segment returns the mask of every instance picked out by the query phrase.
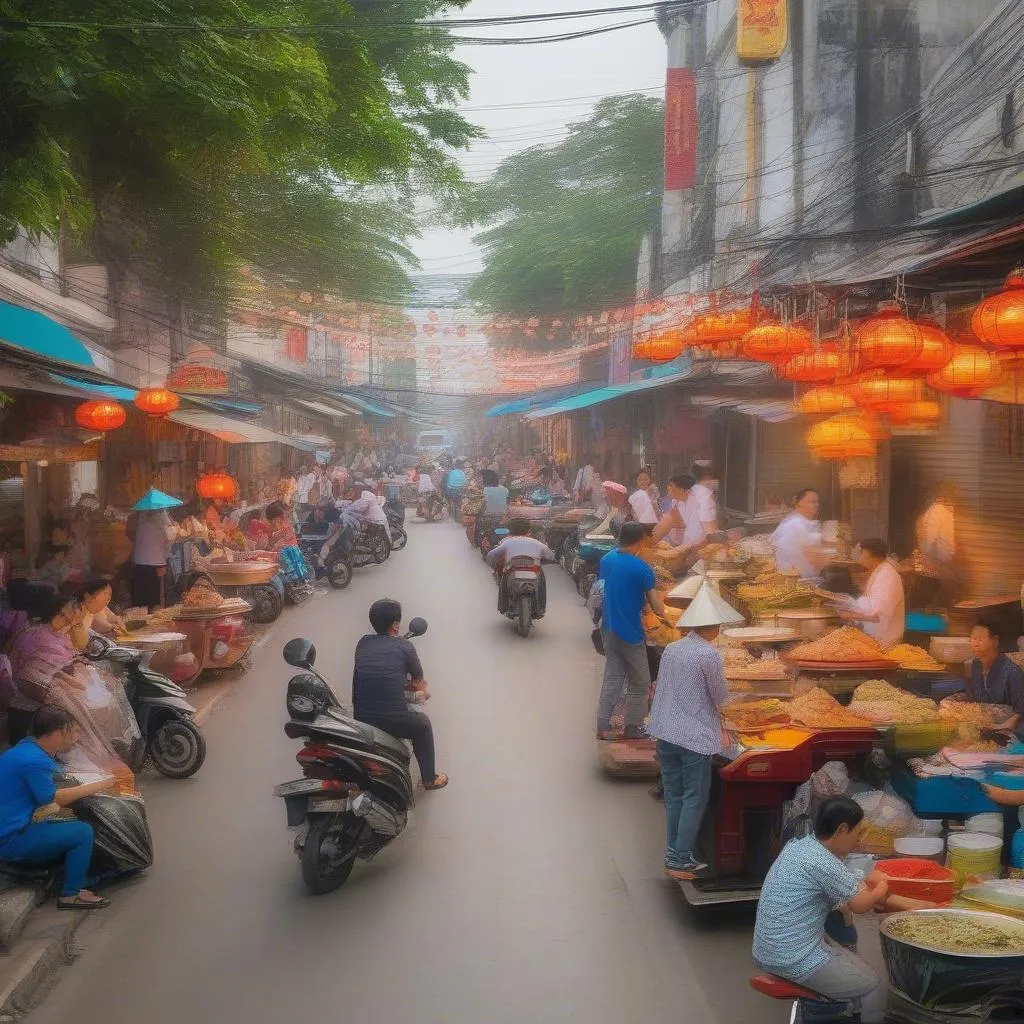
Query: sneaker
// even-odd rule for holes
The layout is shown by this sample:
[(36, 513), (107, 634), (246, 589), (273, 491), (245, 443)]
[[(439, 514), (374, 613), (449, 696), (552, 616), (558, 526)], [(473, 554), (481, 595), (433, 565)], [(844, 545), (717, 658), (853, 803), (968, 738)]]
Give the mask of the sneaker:
[(693, 860), (689, 860), (684, 862), (670, 864), (666, 861), (665, 872), (667, 875), (675, 880), (681, 880), (692, 881), (698, 879), (708, 868), (708, 864)]

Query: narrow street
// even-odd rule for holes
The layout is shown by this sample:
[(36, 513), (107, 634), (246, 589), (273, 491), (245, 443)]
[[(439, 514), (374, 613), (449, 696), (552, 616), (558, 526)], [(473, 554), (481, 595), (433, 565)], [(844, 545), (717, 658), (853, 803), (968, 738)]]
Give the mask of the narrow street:
[[(492, 579), (456, 525), (412, 522), (409, 546), (378, 569), (359, 571), (348, 591), (323, 595), (278, 620), (248, 673), (205, 727), (210, 751), (206, 766), (191, 782), (147, 778), (145, 789), (157, 860), (145, 877), (113, 891), (114, 906), (82, 931), (87, 950), (28, 1021), (32, 1024), (85, 1020), (114, 1024), (243, 1021), (266, 1024), (295, 1020), (343, 1020), (360, 1024), (517, 1024), (522, 1021), (659, 1024), (782, 1020), (789, 1007), (771, 1005), (747, 988), (752, 912), (727, 909), (698, 920), (661, 875), (662, 811), (640, 784), (609, 781), (597, 772), (591, 723), (597, 668), (583, 610), (570, 582), (557, 566), (549, 567), (549, 613), (525, 642), (495, 611)], [(347, 691), (352, 652), (373, 598), (399, 597), (407, 614), (427, 616), (431, 629), (418, 645), (434, 697), (428, 706), (438, 739), (438, 767), (453, 779), (447, 790), (421, 796), (410, 831), (370, 865), (359, 865), (343, 889), (320, 899), (306, 895), (273, 785), (298, 775), (294, 742), (283, 735), (286, 668), (278, 653), (285, 639), (302, 633), (316, 640), (320, 666)]]

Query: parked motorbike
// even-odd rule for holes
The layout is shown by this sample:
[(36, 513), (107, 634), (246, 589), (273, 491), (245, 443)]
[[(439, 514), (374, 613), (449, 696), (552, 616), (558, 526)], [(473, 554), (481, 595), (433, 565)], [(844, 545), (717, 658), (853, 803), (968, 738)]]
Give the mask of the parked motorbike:
[(125, 692), (136, 719), (141, 736), (126, 753), (126, 763), (134, 773), (141, 771), (148, 755), (160, 773), (170, 778), (185, 779), (195, 774), (204, 763), (207, 751), (205, 739), (194, 721), (195, 709), (189, 702), (183, 689), (166, 677), (149, 669), (148, 664), (152, 654), (119, 646), (106, 637), (92, 633), (83, 654), (91, 662), (107, 662), (121, 671)]
[(326, 578), (332, 587), (343, 590), (351, 583), (353, 565), (347, 556), (343, 542), (344, 528), (335, 538), (325, 557), (321, 552), (329, 534), (303, 527), (299, 540), (299, 548), (318, 579)]
[(540, 562), (528, 556), (518, 556), (508, 560), (502, 571), (499, 581), (499, 596), (498, 609), (508, 618), (516, 623), (516, 629), (520, 636), (525, 638), (529, 635), (533, 620), (542, 618), (544, 613), (540, 600), (541, 576), (544, 571)]
[[(272, 792), (285, 800), (288, 827), (297, 829), (293, 847), (300, 861), (303, 880), (310, 892), (318, 896), (338, 888), (348, 879), (357, 858), (369, 860), (404, 831), (414, 799), (409, 746), (389, 734), (351, 718), (325, 677), (315, 669), (316, 647), (307, 639), (292, 639), (283, 648), (283, 659), (291, 666), (305, 670), (288, 681), (286, 703), (289, 719), (284, 729), (287, 736), (305, 741), (296, 756), (304, 777), (278, 786)], [(427, 622), (421, 618), (412, 619), (406, 638), (421, 636), (427, 631)]]
[(450, 510), (446, 499), (440, 492), (434, 491), (421, 496), (417, 504), (417, 515), (428, 522), (439, 522), (448, 517)]
[(388, 521), (391, 538), (391, 551), (397, 551), (402, 549), (406, 546), (408, 538), (404, 528), (405, 516), (405, 504), (397, 498), (389, 498), (385, 503), (384, 508)]

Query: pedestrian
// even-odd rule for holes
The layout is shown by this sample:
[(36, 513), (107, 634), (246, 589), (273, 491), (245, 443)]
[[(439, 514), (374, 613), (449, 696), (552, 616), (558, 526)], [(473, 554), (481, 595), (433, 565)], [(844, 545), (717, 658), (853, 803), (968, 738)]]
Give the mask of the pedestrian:
[(626, 696), (623, 738), (639, 738), (642, 734), (642, 724), (646, 711), (647, 696), (651, 681), (641, 614), (646, 601), (658, 616), (665, 617), (664, 605), (655, 589), (656, 582), (653, 569), (636, 555), (647, 535), (643, 524), (628, 522), (621, 527), (617, 549), (605, 555), (599, 564), (599, 577), (603, 582), (603, 615), (602, 628), (605, 659), (604, 677), (597, 712), (597, 734), (600, 739), (612, 739), (610, 719), (625, 689)]
[(133, 547), (132, 599), (134, 604), (151, 610), (163, 604), (163, 583), (171, 546), (171, 522), (165, 510), (139, 512)]
[(679, 622), (679, 627), (691, 629), (687, 636), (666, 646), (661, 660), (647, 733), (656, 739), (656, 751), (661, 768), (666, 816), (666, 851), (663, 865), (667, 874), (676, 879), (694, 880), (708, 866), (697, 857), (696, 845), (712, 786), (713, 757), (722, 752), (722, 725), (718, 709), (729, 699), (722, 656), (713, 644), (723, 624), (742, 622), (743, 618), (714, 592), (706, 580)]
[(642, 469), (635, 476), (635, 489), (628, 499), (633, 513), (633, 518), (638, 522), (646, 524), (656, 524), (659, 520), (650, 493), (652, 486), (650, 475), (647, 470)]

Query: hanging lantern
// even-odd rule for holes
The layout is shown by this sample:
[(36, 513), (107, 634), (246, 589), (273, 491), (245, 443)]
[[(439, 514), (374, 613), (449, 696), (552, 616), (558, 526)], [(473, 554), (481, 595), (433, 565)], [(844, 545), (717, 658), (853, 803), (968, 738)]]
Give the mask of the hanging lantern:
[(233, 500), (237, 492), (237, 485), (235, 480), (227, 474), (222, 472), (204, 474), (198, 479), (196, 488), (199, 496), (204, 499), (218, 499)]
[(953, 343), (939, 326), (932, 321), (922, 318), (917, 322), (922, 336), (922, 348), (919, 354), (909, 362), (901, 366), (900, 370), (902, 374), (919, 373), (929, 373), (942, 369), (953, 355)]
[(993, 347), (1003, 349), (1024, 349), (1024, 269), (1018, 268), (1011, 272), (1006, 281), (1004, 290), (983, 300), (976, 308), (972, 317), (972, 329), (977, 337)]
[(742, 337), (741, 352), (747, 358), (758, 361), (781, 364), (795, 356), (810, 351), (813, 347), (813, 337), (809, 331), (793, 324), (778, 324), (766, 323), (753, 328)]
[(921, 352), (924, 345), (922, 333), (918, 325), (908, 319), (895, 304), (886, 304), (879, 308), (877, 313), (863, 322), (856, 331), (854, 337), (856, 348), (861, 358), (872, 366), (893, 368), (902, 366), (914, 360)]
[(84, 429), (103, 432), (119, 428), (126, 422), (127, 414), (125, 409), (117, 402), (109, 399), (88, 400), (75, 409), (75, 419), (77, 424)]
[(892, 407), (904, 403), (920, 401), (924, 399), (924, 384), (919, 378), (881, 373), (872, 373), (857, 378), (848, 384), (848, 391), (854, 402), (861, 407), (887, 413)]
[(794, 356), (778, 368), (778, 375), (784, 379), (801, 382), (814, 383), (832, 382), (844, 372), (844, 367), (848, 365), (848, 359), (842, 355), (838, 346), (825, 346)]
[(846, 391), (836, 387), (826, 386), (819, 386), (811, 388), (798, 398), (795, 407), (798, 412), (809, 415), (825, 415), (829, 416), (855, 408), (855, 403)]
[(951, 360), (940, 370), (929, 374), (926, 379), (929, 385), (938, 390), (963, 397), (976, 397), (982, 392), (998, 384), (1003, 376), (1003, 367), (996, 353), (976, 345), (964, 344), (954, 344)]
[(651, 338), (644, 338), (635, 342), (633, 348), (633, 357), (639, 360), (649, 360), (651, 357)]
[(877, 452), (877, 444), (871, 428), (857, 416), (837, 415), (814, 425), (807, 433), (806, 440), (809, 447), (816, 456), (827, 459), (843, 459), (874, 456)]
[(1013, 353), (1000, 354), (1000, 360), (1003, 370), (1002, 378), (993, 386), (980, 393), (979, 397), (985, 400), (1003, 404), (1024, 405), (1024, 353)]
[(151, 416), (163, 416), (176, 410), (180, 404), (178, 396), (165, 388), (147, 388), (139, 391), (135, 399), (136, 406), (141, 410)]
[(889, 417), (894, 426), (923, 428), (937, 426), (941, 419), (941, 408), (939, 402), (932, 400), (922, 400), (902, 404), (894, 407), (888, 411)]
[(649, 353), (648, 358), (655, 363), (661, 363), (668, 362), (676, 358), (682, 353), (684, 345), (678, 331), (673, 330), (654, 335), (649, 342)]

